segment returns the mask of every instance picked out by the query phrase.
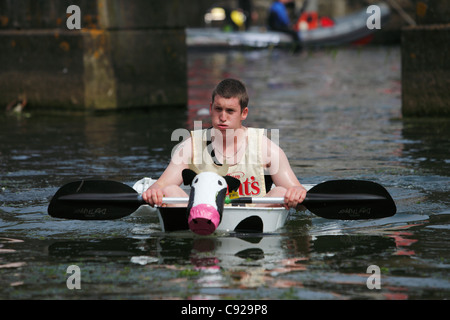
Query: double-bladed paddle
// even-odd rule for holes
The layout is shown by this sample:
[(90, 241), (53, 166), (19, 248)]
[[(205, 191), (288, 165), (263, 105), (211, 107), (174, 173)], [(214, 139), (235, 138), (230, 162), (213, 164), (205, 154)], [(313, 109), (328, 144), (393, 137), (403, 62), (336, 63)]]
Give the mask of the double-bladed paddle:
[[(49, 215), (57, 218), (87, 220), (105, 220), (118, 219), (129, 215), (136, 211), (141, 205), (147, 204), (137, 192), (129, 186), (119, 182), (107, 180), (82, 180), (69, 183), (60, 188), (53, 197), (48, 208)], [(302, 204), (310, 211), (318, 216), (329, 219), (355, 220), (362, 219), (377, 219), (391, 216), (396, 213), (396, 205), (387, 190), (379, 184), (370, 181), (354, 180), (334, 180), (318, 184), (309, 190), (305, 199)], [(261, 203), (284, 204), (284, 198), (270, 198), (244, 197), (226, 201), (230, 203)], [(189, 198), (164, 198), (162, 203), (187, 203)]]

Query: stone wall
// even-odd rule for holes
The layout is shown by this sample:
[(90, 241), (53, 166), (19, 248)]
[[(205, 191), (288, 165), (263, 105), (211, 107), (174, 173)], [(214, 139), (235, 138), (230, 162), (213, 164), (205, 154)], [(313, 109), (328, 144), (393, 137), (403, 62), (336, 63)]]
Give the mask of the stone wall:
[[(186, 52), (184, 8), (185, 0), (130, 0), (0, 0), (0, 63), (2, 70), (0, 74), (0, 105), (6, 105), (15, 99), (26, 98), (30, 108), (66, 110), (104, 110), (135, 107), (145, 107), (173, 105), (187, 105), (187, 61)], [(68, 30), (66, 23), (69, 16), (66, 12), (68, 5), (77, 5), (81, 11), (81, 29)]]
[(450, 3), (446, 0), (416, 1), (417, 9), (416, 16), (417, 26), (406, 27), (402, 31), (402, 112), (404, 116), (450, 116), (450, 61), (449, 57), (450, 47)]

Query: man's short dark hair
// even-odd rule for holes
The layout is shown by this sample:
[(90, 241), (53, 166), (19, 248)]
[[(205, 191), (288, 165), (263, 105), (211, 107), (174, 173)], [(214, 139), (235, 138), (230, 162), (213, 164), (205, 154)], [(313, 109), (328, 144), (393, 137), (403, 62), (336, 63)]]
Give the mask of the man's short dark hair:
[(241, 107), (241, 111), (248, 106), (249, 98), (246, 89), (245, 85), (240, 81), (235, 79), (225, 79), (218, 84), (214, 90), (212, 94), (212, 102), (213, 104), (216, 95), (220, 96), (226, 99), (234, 98), (234, 97), (238, 98)]

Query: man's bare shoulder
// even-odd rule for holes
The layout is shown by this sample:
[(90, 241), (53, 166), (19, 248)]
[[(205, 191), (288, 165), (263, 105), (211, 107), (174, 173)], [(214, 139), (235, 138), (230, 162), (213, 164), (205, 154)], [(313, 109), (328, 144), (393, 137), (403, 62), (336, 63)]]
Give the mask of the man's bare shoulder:
[(173, 162), (176, 164), (189, 164), (192, 158), (192, 138), (190, 137), (181, 142), (176, 146), (173, 149), (171, 157), (171, 162)]
[(282, 153), (282, 149), (278, 146), (278, 144), (273, 141), (266, 136), (264, 135), (262, 136), (261, 145), (263, 154), (267, 155), (268, 156), (278, 155), (281, 150)]

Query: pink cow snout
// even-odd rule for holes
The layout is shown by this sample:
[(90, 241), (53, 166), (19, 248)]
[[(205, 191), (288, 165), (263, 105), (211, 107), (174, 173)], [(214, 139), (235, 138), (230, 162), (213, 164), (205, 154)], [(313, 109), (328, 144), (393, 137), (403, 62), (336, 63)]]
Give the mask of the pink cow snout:
[(200, 204), (195, 206), (190, 209), (190, 213), (188, 219), (188, 224), (190, 229), (195, 233), (201, 235), (208, 235), (214, 232), (217, 228), (220, 222), (220, 215), (216, 208), (211, 205), (207, 204)]

